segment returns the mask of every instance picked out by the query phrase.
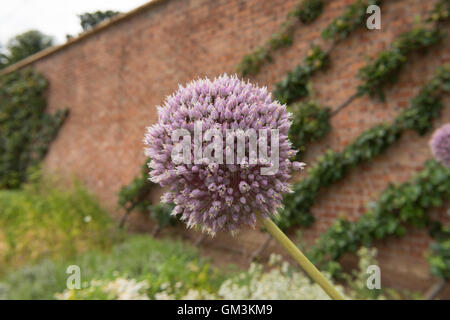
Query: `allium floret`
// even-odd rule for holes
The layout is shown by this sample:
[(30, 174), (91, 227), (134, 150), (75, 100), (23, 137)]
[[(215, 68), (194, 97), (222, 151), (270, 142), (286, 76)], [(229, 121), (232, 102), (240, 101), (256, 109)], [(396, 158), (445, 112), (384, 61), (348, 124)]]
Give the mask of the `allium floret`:
[[(162, 197), (162, 201), (175, 203), (175, 207), (172, 214), (177, 215), (190, 227), (198, 226), (205, 232), (213, 234), (219, 231), (229, 231), (233, 233), (244, 226), (254, 227), (256, 220), (255, 212), (260, 212), (263, 218), (275, 213), (281, 207), (282, 194), (291, 191), (289, 182), (291, 170), (303, 168), (304, 164), (289, 161), (295, 154), (288, 139), (288, 132), (291, 122), (291, 114), (286, 111), (286, 106), (274, 100), (265, 87), (261, 88), (232, 76), (223, 75), (212, 80), (206, 78), (193, 81), (184, 87), (182, 86), (158, 108), (158, 122), (148, 128), (144, 141), (146, 145), (146, 154), (150, 159), (150, 180), (168, 188), (168, 192)], [(255, 152), (249, 147), (249, 141), (245, 141), (245, 157), (235, 163), (216, 163), (205, 157), (191, 163), (180, 163), (181, 157), (172, 155), (178, 141), (172, 141), (172, 133), (176, 130), (185, 129), (191, 137), (195, 137), (195, 124), (201, 121), (203, 133), (209, 129), (215, 129), (225, 137), (228, 130), (236, 130), (238, 136), (248, 129), (258, 130), (267, 128), (268, 134), (260, 140), (267, 142), (267, 155), (276, 154), (273, 145), (268, 143), (275, 134), (271, 129), (278, 129), (278, 169), (272, 174), (262, 174), (262, 168), (272, 167), (271, 163), (262, 158), (251, 162)], [(212, 143), (224, 159), (231, 154), (238, 160), (237, 149), (227, 146), (226, 139), (219, 139), (215, 137), (211, 142), (191, 140), (189, 158), (196, 159), (195, 143), (199, 143), (202, 149)], [(232, 145), (237, 146), (234, 139)]]

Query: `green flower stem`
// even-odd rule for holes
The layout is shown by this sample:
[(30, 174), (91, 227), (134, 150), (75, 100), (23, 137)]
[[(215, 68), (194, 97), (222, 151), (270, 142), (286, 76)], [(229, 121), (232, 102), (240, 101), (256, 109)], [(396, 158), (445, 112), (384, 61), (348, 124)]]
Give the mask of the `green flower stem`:
[(263, 224), (266, 229), (290, 254), (300, 265), (303, 269), (315, 282), (319, 284), (324, 291), (334, 300), (344, 300), (344, 298), (333, 286), (308, 259), (292, 242), (277, 226), (270, 218), (264, 218), (257, 212), (257, 218), (260, 223)]

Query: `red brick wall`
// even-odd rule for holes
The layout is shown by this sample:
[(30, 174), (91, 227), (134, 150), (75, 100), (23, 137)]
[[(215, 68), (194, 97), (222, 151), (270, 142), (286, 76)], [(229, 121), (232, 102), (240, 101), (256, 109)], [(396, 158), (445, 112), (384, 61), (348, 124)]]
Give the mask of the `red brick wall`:
[[(70, 108), (71, 114), (53, 145), (45, 161), (46, 168), (58, 171), (65, 175), (75, 174), (83, 179), (87, 185), (116, 216), (120, 214), (116, 209), (117, 191), (137, 174), (144, 160), (142, 140), (145, 128), (156, 120), (155, 107), (181, 83), (203, 76), (215, 76), (225, 72), (231, 73), (242, 56), (261, 44), (275, 31), (296, 0), (167, 0), (159, 3), (129, 19), (115, 24), (38, 61), (33, 64), (50, 80), (49, 105), (50, 111), (65, 107)], [(408, 132), (382, 155), (374, 160), (355, 169), (342, 181), (322, 191), (313, 209), (317, 222), (311, 229), (302, 231), (306, 241), (310, 242), (328, 227), (338, 215), (356, 219), (362, 214), (368, 201), (375, 200), (388, 183), (404, 181), (421, 168), (424, 161), (431, 157), (427, 143), (429, 136), (419, 137), (415, 132)], [(411, 0), (386, 1), (382, 8), (382, 29), (371, 31), (363, 29), (357, 31), (331, 51), (331, 65), (328, 70), (313, 77), (314, 97), (323, 104), (333, 108), (344, 101), (354, 92), (358, 82), (355, 76), (359, 68), (364, 65), (367, 57), (374, 57), (400, 33), (409, 29), (418, 15), (424, 15), (436, 1)], [(313, 164), (315, 157), (328, 149), (341, 150), (362, 132), (376, 124), (390, 120), (409, 104), (409, 100), (415, 95), (439, 65), (450, 60), (450, 41), (445, 42), (425, 55), (413, 56), (402, 72), (397, 84), (388, 89), (385, 104), (365, 97), (355, 101), (346, 109), (332, 119), (332, 132), (323, 141), (308, 147), (306, 161)], [(411, 231), (405, 239), (389, 239), (378, 243), (383, 285), (424, 290), (433, 283), (423, 254), (431, 241), (425, 231)], [(311, 25), (297, 25), (293, 46), (282, 50), (275, 55), (275, 63), (264, 66), (259, 74), (251, 80), (270, 87), (303, 59), (311, 41), (321, 43), (320, 32), (354, 0), (329, 1), (322, 16)], [(245, 231), (236, 240), (222, 234), (216, 242), (250, 251), (265, 237), (257, 231)], [(435, 126), (450, 122), (450, 100), (446, 99), (447, 107)], [(274, 243), (265, 253), (278, 249)], [(441, 210), (437, 215), (444, 218), (446, 210)], [(134, 225), (143, 225), (135, 216)]]

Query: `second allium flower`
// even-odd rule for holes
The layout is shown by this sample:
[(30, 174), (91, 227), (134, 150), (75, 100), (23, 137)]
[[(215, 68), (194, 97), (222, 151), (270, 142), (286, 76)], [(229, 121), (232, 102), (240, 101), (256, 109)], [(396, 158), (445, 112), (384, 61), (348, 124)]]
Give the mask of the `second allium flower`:
[(433, 154), (436, 159), (444, 165), (450, 167), (450, 123), (444, 125), (438, 129), (434, 132), (430, 141), (430, 146)]
[[(189, 227), (198, 226), (204, 231), (213, 234), (219, 231), (235, 231), (244, 226), (254, 226), (256, 222), (255, 212), (260, 212), (264, 216), (275, 214), (281, 206), (282, 194), (290, 191), (289, 181), (291, 169), (301, 169), (303, 164), (289, 161), (297, 152), (291, 149), (291, 144), (288, 139), (288, 133), (291, 121), (285, 106), (273, 100), (266, 88), (260, 88), (250, 83), (243, 82), (234, 76), (223, 75), (213, 80), (202, 79), (191, 82), (184, 87), (180, 86), (175, 94), (167, 98), (163, 106), (158, 107), (158, 122), (147, 129), (147, 133), (144, 140), (146, 144), (146, 154), (150, 159), (150, 178), (154, 182), (170, 190), (161, 198), (165, 202), (173, 202), (176, 206), (171, 214), (178, 215)], [(206, 159), (200, 163), (186, 164), (174, 162), (171, 155), (176, 142), (172, 142), (172, 133), (178, 129), (185, 129), (194, 137), (194, 126), (197, 121), (202, 121), (202, 130), (215, 128), (222, 132), (225, 138), (227, 129), (241, 130), (278, 129), (279, 135), (279, 167), (274, 175), (262, 175), (260, 169), (269, 165), (262, 162), (254, 164), (247, 161), (236, 164), (222, 164), (212, 163)], [(223, 142), (223, 155), (230, 151)], [(247, 159), (249, 155), (248, 143), (245, 143)], [(268, 145), (268, 154), (272, 153)]]

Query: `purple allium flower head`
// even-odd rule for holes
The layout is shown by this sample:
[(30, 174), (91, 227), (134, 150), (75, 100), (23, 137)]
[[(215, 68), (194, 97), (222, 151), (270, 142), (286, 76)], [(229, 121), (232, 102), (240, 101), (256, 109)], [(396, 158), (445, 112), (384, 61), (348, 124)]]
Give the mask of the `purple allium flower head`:
[(430, 146), (433, 154), (436, 160), (440, 162), (444, 165), (450, 167), (450, 123), (448, 123), (436, 130), (433, 134), (430, 141)]
[[(289, 161), (295, 154), (287, 137), (291, 121), (285, 106), (273, 100), (266, 88), (260, 88), (250, 83), (243, 82), (234, 76), (223, 75), (213, 80), (200, 79), (180, 87), (173, 95), (168, 97), (163, 106), (158, 107), (158, 122), (147, 129), (144, 141), (146, 145), (146, 154), (150, 159), (150, 180), (168, 188), (168, 192), (162, 197), (162, 201), (175, 203), (172, 215), (180, 215), (189, 227), (200, 226), (203, 231), (214, 235), (218, 231), (229, 231), (233, 233), (243, 226), (254, 226), (256, 222), (255, 212), (260, 212), (263, 217), (276, 213), (281, 206), (282, 194), (292, 191), (288, 182), (292, 169), (303, 169), (303, 164)], [(212, 163), (207, 159), (189, 164), (172, 161), (172, 151), (178, 142), (172, 142), (172, 133), (177, 129), (185, 129), (191, 137), (195, 136), (195, 124), (202, 121), (202, 132), (214, 128), (225, 137), (227, 129), (242, 130), (255, 129), (268, 129), (267, 141), (271, 141), (271, 129), (279, 129), (279, 166), (277, 171), (270, 175), (262, 175), (260, 169), (271, 165), (263, 161), (253, 162), (249, 161), (250, 151), (248, 140), (245, 145), (246, 156), (243, 161), (235, 164), (221, 163)], [(223, 144), (223, 157), (231, 153), (231, 149)], [(195, 157), (194, 138), (190, 143), (192, 159)], [(267, 154), (271, 154), (271, 144), (267, 143)], [(205, 142), (201, 140), (200, 145), (205, 146)]]

